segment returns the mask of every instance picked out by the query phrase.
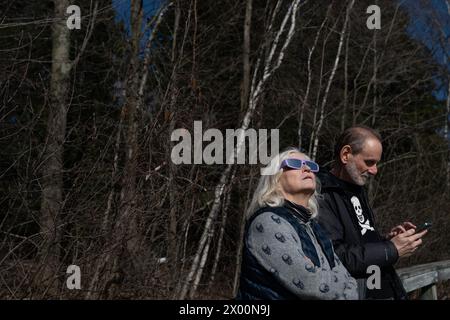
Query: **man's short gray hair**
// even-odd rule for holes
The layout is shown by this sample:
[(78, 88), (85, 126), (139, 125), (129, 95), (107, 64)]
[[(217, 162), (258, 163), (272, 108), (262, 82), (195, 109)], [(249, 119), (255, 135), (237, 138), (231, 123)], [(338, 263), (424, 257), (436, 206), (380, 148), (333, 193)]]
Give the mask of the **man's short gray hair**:
[(347, 128), (338, 138), (335, 145), (334, 152), (334, 157), (335, 165), (340, 163), (340, 153), (343, 147), (347, 145), (351, 147), (353, 156), (361, 152), (363, 148), (365, 142), (369, 139), (377, 139), (381, 144), (382, 140), (381, 136), (375, 129), (362, 125), (358, 125)]

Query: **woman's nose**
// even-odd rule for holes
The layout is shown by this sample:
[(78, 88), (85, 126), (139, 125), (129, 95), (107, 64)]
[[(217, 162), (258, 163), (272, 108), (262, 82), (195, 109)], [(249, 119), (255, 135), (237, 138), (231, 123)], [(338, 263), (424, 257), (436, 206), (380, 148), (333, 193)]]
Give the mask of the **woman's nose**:
[(311, 172), (311, 170), (309, 166), (305, 165), (301, 167), (303, 173), (304, 172)]

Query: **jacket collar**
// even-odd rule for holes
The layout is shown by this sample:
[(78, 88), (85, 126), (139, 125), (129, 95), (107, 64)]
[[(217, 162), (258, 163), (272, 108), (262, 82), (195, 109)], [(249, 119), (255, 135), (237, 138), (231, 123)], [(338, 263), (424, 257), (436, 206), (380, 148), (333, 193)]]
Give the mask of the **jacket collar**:
[(349, 191), (353, 193), (360, 193), (363, 189), (363, 187), (343, 180), (335, 176), (330, 172), (325, 170), (321, 170), (317, 175), (320, 181), (321, 187), (323, 190), (330, 189), (335, 189), (340, 190)]
[(302, 222), (307, 223), (311, 218), (311, 211), (303, 206), (290, 201), (286, 199), (284, 201), (284, 207), (288, 209), (288, 210), (299, 218)]

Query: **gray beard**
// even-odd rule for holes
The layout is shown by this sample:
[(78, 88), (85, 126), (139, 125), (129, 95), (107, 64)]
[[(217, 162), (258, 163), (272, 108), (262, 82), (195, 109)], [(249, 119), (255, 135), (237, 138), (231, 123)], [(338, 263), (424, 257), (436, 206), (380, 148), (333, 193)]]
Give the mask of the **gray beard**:
[(348, 162), (350, 163), (347, 163), (346, 170), (347, 172), (354, 184), (361, 186), (363, 186), (367, 183), (369, 179), (369, 175), (366, 173), (360, 174), (356, 166), (353, 162)]

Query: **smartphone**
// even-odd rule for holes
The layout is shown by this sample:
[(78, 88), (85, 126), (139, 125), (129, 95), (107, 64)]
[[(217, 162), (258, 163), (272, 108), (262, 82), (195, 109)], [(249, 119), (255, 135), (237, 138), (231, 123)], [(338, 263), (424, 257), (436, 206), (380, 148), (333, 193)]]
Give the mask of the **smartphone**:
[(425, 223), (417, 228), (415, 233), (419, 233), (430, 228), (432, 225), (432, 223), (430, 222), (425, 222)]

